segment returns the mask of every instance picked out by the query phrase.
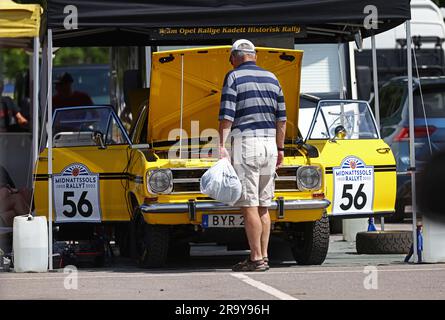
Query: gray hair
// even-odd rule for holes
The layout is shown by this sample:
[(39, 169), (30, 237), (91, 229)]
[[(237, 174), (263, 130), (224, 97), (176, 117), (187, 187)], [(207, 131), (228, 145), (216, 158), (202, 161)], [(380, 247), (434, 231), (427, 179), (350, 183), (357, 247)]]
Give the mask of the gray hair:
[(240, 58), (246, 55), (254, 57), (255, 55), (255, 53), (243, 51), (243, 50), (247, 50), (248, 51), (252, 50), (252, 47), (245, 43), (242, 43), (238, 48), (238, 50), (233, 51), (233, 55)]

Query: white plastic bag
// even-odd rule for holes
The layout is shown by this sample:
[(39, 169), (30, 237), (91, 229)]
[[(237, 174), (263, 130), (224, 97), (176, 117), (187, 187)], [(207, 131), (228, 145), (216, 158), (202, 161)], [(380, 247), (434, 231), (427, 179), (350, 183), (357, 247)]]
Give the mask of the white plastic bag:
[(232, 206), (241, 196), (242, 188), (241, 183), (237, 175), (235, 170), (227, 158), (223, 158), (205, 172), (201, 178), (200, 183), (200, 188), (201, 192), (218, 201)]

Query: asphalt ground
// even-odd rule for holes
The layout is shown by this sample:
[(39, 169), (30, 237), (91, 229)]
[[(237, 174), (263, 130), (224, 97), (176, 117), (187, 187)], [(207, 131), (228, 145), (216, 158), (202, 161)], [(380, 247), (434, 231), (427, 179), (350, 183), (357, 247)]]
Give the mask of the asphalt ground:
[[(445, 264), (425, 264), (403, 263), (405, 255), (357, 255), (355, 248), (355, 243), (342, 241), (342, 235), (331, 235), (329, 252), (326, 261), (320, 266), (298, 266), (293, 259), (289, 249), (276, 240), (271, 245), (270, 270), (266, 272), (244, 273), (231, 272), (231, 266), (247, 255), (248, 251), (228, 252), (224, 247), (210, 246), (193, 246), (191, 252), (191, 258), (187, 261), (176, 262), (164, 269), (141, 269), (130, 260), (119, 258), (104, 268), (80, 267), (77, 273), (70, 273), (61, 269), (46, 273), (24, 273), (0, 272), (0, 299), (27, 300), (41, 299), (70, 300), (86, 299), (99, 300), (105, 299), (134, 300), (317, 300), (383, 300), (406, 299), (410, 300), (437, 299), (445, 299)], [(387, 225), (386, 229), (410, 229), (409, 224), (399, 226)]]

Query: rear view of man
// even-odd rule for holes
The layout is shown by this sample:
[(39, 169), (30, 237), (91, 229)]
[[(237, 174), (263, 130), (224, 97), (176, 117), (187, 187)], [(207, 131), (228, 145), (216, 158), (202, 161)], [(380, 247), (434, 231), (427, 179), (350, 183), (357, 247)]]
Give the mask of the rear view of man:
[(235, 265), (232, 271), (265, 271), (269, 269), (268, 262), (268, 246), (270, 234), (270, 219), (268, 208), (274, 195), (274, 183), (275, 169), (282, 164), (284, 156), (284, 139), (286, 123), (286, 113), (283, 93), (278, 80), (275, 75), (261, 68), (256, 65), (256, 53), (254, 45), (248, 40), (241, 39), (234, 43), (231, 50), (230, 61), (234, 68), (226, 76), (222, 93), (219, 118), (220, 122), (219, 130), (220, 138), (220, 158), (230, 157), (225, 145), (230, 132), (233, 139), (232, 150), (232, 161), (235, 169), (242, 183), (242, 196), (235, 205), (241, 208), (245, 223), (245, 229), (251, 252), (249, 258)]

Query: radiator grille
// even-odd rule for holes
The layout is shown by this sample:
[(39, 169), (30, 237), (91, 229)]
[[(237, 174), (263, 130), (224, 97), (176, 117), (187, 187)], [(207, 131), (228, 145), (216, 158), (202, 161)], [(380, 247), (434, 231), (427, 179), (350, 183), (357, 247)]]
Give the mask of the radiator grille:
[[(200, 179), (207, 169), (208, 168), (172, 168), (173, 180), (173, 189), (172, 193), (195, 193), (200, 192)], [(298, 168), (297, 166), (290, 166), (286, 167), (282, 167), (277, 170), (277, 176), (275, 183), (275, 191), (282, 191), (289, 190), (294, 191), (298, 190), (296, 180), (296, 172)]]

